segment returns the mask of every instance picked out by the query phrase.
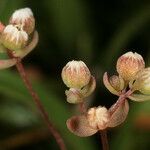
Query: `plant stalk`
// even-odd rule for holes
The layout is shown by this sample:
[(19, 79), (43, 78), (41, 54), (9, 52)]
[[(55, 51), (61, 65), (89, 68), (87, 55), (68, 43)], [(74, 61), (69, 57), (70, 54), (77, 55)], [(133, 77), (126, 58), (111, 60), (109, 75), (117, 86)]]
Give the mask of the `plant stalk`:
[(105, 130), (101, 130), (100, 132), (102, 145), (103, 150), (109, 150), (109, 147), (107, 135), (107, 131)]
[(66, 150), (66, 145), (65, 147), (64, 141), (61, 136), (59, 132), (56, 129), (49, 119), (48, 113), (45, 110), (38, 95), (37, 94), (34, 90), (28, 78), (23, 65), (21, 62), (21, 59), (17, 58), (16, 58), (17, 60), (16, 67), (21, 77), (24, 82), (25, 85), (33, 99), (39, 111), (40, 112), (43, 119), (47, 125), (50, 133), (53, 135), (58, 145), (61, 150)]

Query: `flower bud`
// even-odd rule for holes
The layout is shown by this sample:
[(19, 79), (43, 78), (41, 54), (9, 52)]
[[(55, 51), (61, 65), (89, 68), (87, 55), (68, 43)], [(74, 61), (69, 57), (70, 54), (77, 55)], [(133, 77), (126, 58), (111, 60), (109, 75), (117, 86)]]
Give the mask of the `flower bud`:
[(131, 86), (130, 84), (130, 88), (134, 89), (132, 90), (137, 90), (144, 94), (146, 94), (150, 95), (150, 67), (149, 67), (147, 68), (146, 68), (142, 70), (139, 72), (138, 73), (136, 76), (135, 81)]
[(28, 39), (28, 36), (26, 32), (19, 29), (19, 27), (11, 25), (7, 25), (3, 31), (1, 37), (1, 41), (3, 45), (7, 48), (11, 50), (19, 50), (25, 47), (27, 43)]
[(116, 75), (114, 75), (110, 77), (109, 80), (111, 85), (116, 91), (120, 91), (123, 90), (124, 86), (124, 80), (120, 77)]
[(62, 74), (62, 79), (64, 83), (65, 83), (67, 87), (71, 88), (75, 88), (80, 89), (89, 83), (91, 76), (91, 74), (88, 68), (84, 62), (80, 61), (73, 61), (75, 60), (68, 62), (64, 68), (63, 68), (62, 72), (61, 76)]
[(109, 78), (107, 72), (105, 72), (103, 76), (103, 82), (105, 86), (111, 93), (115, 95), (119, 95), (119, 94), (124, 87), (124, 81), (119, 75), (119, 77), (115, 75), (114, 75)]
[(108, 127), (107, 126), (107, 125), (109, 121), (110, 117), (107, 109), (104, 107), (98, 106), (100, 107), (94, 108), (90, 108), (87, 113), (87, 118), (90, 126), (94, 129), (102, 130)]
[(135, 52), (136, 53), (131, 52), (127, 52), (118, 59), (116, 67), (117, 69), (117, 71), (122, 78), (126, 81), (130, 81), (130, 80), (134, 79), (134, 78), (138, 71), (139, 71), (145, 67), (145, 63), (142, 57), (142, 56)]
[(23, 30), (27, 32), (29, 34), (33, 32), (35, 27), (35, 20), (32, 12), (30, 8), (24, 8), (22, 9), (16, 10), (12, 15), (10, 19), (10, 24), (17, 25), (21, 25)]
[(65, 91), (65, 93), (67, 97), (67, 101), (70, 103), (75, 104), (83, 102), (84, 98), (82, 94), (81, 95), (80, 90), (72, 88), (70, 88), (70, 89)]

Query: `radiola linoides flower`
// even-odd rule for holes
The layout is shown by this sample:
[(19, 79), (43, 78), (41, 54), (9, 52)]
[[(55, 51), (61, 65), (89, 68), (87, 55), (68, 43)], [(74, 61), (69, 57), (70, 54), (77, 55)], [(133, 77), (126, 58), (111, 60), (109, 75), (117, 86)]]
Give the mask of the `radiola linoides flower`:
[(130, 83), (130, 88), (134, 89), (132, 90), (137, 90), (144, 94), (150, 95), (150, 67), (146, 68), (138, 72), (136, 76), (135, 80), (131, 85)]
[(32, 12), (30, 8), (24, 8), (22, 9), (16, 10), (12, 15), (10, 19), (10, 24), (17, 25), (21, 25), (23, 30), (27, 32), (29, 34), (33, 32), (35, 27), (35, 20)]
[(96, 108), (97, 107), (91, 108), (89, 109), (86, 114), (75, 116), (74, 116), (67, 120), (67, 126), (70, 131), (76, 135), (81, 137), (85, 137), (90, 136), (94, 134), (100, 130), (103, 130), (109, 127), (114, 127), (120, 125), (126, 118), (129, 110), (129, 106), (127, 100), (125, 100), (124, 103), (121, 104), (112, 115), (110, 113), (113, 106), (108, 110), (104, 107), (100, 106)]
[(142, 57), (142, 56), (135, 52), (136, 53), (130, 52), (128, 52), (126, 53), (120, 57), (119, 58), (117, 62), (116, 69), (117, 67), (117, 71), (122, 78), (126, 81), (129, 81), (133, 79), (137, 73), (139, 71), (145, 67), (145, 63)]
[(87, 119), (89, 123), (89, 124), (93, 129), (102, 130), (106, 128), (110, 118), (108, 111), (105, 107), (102, 107), (100, 106), (96, 108), (90, 108), (87, 113)]
[[(24, 22), (16, 23), (5, 26), (4, 24), (0, 22), (0, 35), (1, 33), (0, 40), (0, 45), (2, 48), (2, 50), (0, 52), (5, 53), (7, 53), (7, 49), (11, 50), (15, 50), (11, 53), (13, 58), (5, 59), (1, 59), (0, 62), (0, 69), (3, 69), (8, 68), (16, 64), (17, 63), (17, 59), (15, 59), (19, 57), (21, 59), (23, 58), (34, 49), (38, 42), (39, 36), (38, 38), (38, 33), (39, 32), (35, 31), (34, 32), (30, 38), (28, 38), (28, 34), (24, 31), (22, 27), (23, 27)], [(29, 9), (22, 9), (27, 13), (28, 11), (28, 15), (26, 13), (26, 17), (27, 16), (33, 16), (32, 11)], [(21, 15), (25, 14), (25, 13), (21, 14), (22, 11), (17, 15), (20, 15), (20, 20), (22, 17)]]
[(64, 68), (63, 67), (62, 74), (61, 73), (64, 84), (65, 83), (67, 87), (71, 88), (75, 88), (80, 89), (88, 84), (90, 80), (91, 76), (91, 74), (88, 68), (84, 62), (82, 61), (73, 61), (75, 60), (68, 62)]
[(25, 47), (27, 43), (28, 39), (28, 34), (24, 31), (18, 26), (11, 25), (7, 25), (3, 31), (1, 35), (1, 41), (3, 45), (7, 48), (11, 50), (19, 50)]

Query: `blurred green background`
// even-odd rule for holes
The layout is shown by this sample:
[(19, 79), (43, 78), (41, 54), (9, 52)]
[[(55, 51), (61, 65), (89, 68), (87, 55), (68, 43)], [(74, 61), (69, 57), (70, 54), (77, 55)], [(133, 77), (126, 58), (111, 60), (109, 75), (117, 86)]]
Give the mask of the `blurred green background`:
[[(86, 138), (79, 138), (68, 131), (65, 124), (66, 120), (74, 114), (78, 113), (77, 107), (66, 102), (64, 92), (66, 88), (61, 79), (61, 71), (64, 65), (69, 61), (73, 59), (82, 60), (88, 65), (92, 73), (96, 77), (97, 83), (97, 87), (95, 93), (89, 98), (88, 107), (102, 105), (109, 107), (118, 99), (107, 91), (102, 82), (102, 75), (106, 70), (111, 74), (115, 74), (115, 67), (117, 59), (120, 55), (128, 51), (135, 51), (142, 54), (146, 62), (146, 66), (150, 65), (150, 0), (116, 0), (112, 1), (106, 0), (41, 0), (0, 0), (0, 20), (7, 25), (9, 18), (14, 10), (25, 7), (29, 7), (33, 10), (36, 21), (36, 27), (39, 33), (40, 39), (39, 43), (33, 52), (25, 58), (23, 62), (36, 91), (37, 91), (45, 107), (49, 114), (50, 118), (61, 133), (66, 143), (68, 150), (101, 150), (100, 136), (96, 135)], [(50, 149), (59, 150), (54, 140), (47, 132), (46, 125), (44, 124), (37, 111), (32, 100), (15, 69), (15, 68), (0, 71), (0, 150), (46, 150)], [(147, 102), (139, 103), (130, 102), (130, 110), (129, 115), (124, 124), (114, 129), (109, 130), (108, 135), (111, 150), (150, 150), (150, 101)]]

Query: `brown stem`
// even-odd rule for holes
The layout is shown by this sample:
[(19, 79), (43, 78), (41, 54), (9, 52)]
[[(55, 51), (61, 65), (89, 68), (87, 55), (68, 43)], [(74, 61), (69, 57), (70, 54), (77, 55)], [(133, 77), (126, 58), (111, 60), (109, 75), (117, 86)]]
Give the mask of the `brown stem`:
[(79, 104), (79, 109), (81, 113), (85, 113), (86, 111), (85, 103), (83, 102)]
[(4, 30), (5, 26), (0, 22), (0, 33)]
[(124, 103), (125, 99), (133, 93), (133, 91), (132, 90), (128, 90), (126, 93), (122, 93), (119, 97), (117, 101), (114, 105), (110, 111), (110, 115), (111, 115), (117, 110), (120, 105)]
[(105, 130), (104, 130), (100, 131), (102, 145), (103, 150), (109, 150), (109, 147), (107, 135), (107, 131)]
[(50, 123), (49, 117), (42, 104), (39, 97), (35, 91), (34, 91), (32, 86), (28, 78), (23, 66), (21, 62), (21, 59), (17, 58), (16, 57), (17, 61), (16, 66), (19, 73), (21, 77), (24, 82), (25, 85), (32, 97), (39, 111), (40, 112), (43, 119), (47, 125), (50, 132), (54, 137), (61, 150), (66, 150), (66, 147), (62, 138), (60, 134), (56, 129), (51, 122)]

